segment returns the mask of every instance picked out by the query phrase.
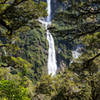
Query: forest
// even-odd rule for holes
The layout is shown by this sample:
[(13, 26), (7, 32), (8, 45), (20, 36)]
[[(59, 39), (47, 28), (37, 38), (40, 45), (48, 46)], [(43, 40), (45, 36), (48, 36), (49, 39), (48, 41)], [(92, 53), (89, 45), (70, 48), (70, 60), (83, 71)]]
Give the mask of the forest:
[[(100, 100), (100, 0), (0, 0), (0, 100)], [(51, 53), (51, 63), (49, 63), (50, 54), (50, 50), (54, 50)], [(56, 69), (52, 69), (48, 75), (49, 67)], [(45, 22), (45, 25), (38, 20), (40, 19)], [(53, 76), (53, 70), (55, 74)], [(50, 22), (52, 24), (47, 24)]]

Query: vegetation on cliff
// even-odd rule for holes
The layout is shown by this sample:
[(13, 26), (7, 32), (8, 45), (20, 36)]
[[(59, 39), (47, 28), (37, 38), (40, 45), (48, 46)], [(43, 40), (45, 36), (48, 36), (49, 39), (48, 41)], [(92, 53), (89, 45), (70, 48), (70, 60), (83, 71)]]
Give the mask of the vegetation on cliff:
[[(0, 100), (99, 100), (100, 98), (100, 40), (100, 0), (60, 0), (56, 1), (64, 4), (64, 8), (58, 8), (53, 19), (52, 24), (49, 28), (53, 35), (55, 40), (56, 50), (57, 54), (57, 59), (59, 68), (56, 76), (52, 77), (51, 75), (47, 75), (47, 61), (48, 45), (47, 41), (44, 27), (38, 22), (38, 18), (47, 16), (46, 9), (46, 3), (41, 1), (25, 0), (0, 0)], [(83, 49), (79, 50), (83, 53), (75, 60), (72, 56), (72, 51), (74, 47), (79, 44), (83, 44)]]

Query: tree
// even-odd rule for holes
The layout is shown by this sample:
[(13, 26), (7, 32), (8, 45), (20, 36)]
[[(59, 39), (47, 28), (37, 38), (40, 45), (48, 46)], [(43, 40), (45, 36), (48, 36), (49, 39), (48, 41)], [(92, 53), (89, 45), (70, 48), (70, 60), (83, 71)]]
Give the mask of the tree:
[[(42, 2), (39, 3), (41, 4), (37, 4), (32, 0), (6, 0), (6, 1), (1, 3), (0, 6), (0, 24), (6, 28), (7, 28), (8, 32), (7, 34), (13, 34), (13, 30), (14, 31), (21, 27), (21, 26), (25, 26), (25, 24), (27, 24), (29, 20), (34, 19), (32, 18), (36, 19), (42, 16), (45, 16), (46, 11), (45, 13), (46, 4)], [(45, 10), (42, 10), (43, 9)]]
[(27, 93), (27, 88), (25, 88), (19, 84), (13, 81), (9, 80), (0, 80), (0, 99), (1, 99), (5, 100), (3, 99), (8, 100), (30, 100)]
[[(100, 22), (99, 24), (100, 18), (100, 1), (94, 0), (88, 0), (84, 1), (80, 0), (75, 0), (67, 1), (69, 0), (64, 0), (65, 8), (64, 10), (57, 11), (57, 14), (55, 14), (52, 26), (49, 28), (54, 35), (55, 36), (55, 40), (60, 42), (56, 42), (57, 47), (61, 49), (60, 54), (57, 55), (59, 55), (63, 54), (64, 56), (60, 57), (64, 60), (63, 62), (67, 60), (67, 56), (66, 58), (67, 53), (69, 56), (70, 52), (66, 52), (64, 46), (65, 45), (67, 49), (67, 51), (70, 50), (72, 51), (74, 46), (75, 47), (78, 44), (82, 44), (84, 49), (81, 56), (77, 59), (74, 60), (72, 64), (69, 64), (69, 68), (68, 69), (80, 76), (81, 84), (84, 84), (84, 82), (87, 82), (88, 86), (90, 87), (90, 100), (94, 100), (98, 100), (100, 93), (99, 95), (96, 91), (96, 86), (97, 88), (99, 83), (99, 79), (97, 82), (97, 78), (100, 68), (100, 45), (99, 47), (100, 39)], [(98, 91), (100, 91), (99, 88), (98, 89)], [(89, 100), (89, 98), (87, 98), (87, 100), (88, 100)], [(84, 92), (83, 95), (85, 92), (84, 90)], [(85, 100), (86, 100), (86, 99), (82, 99)], [(64, 54), (66, 53), (66, 55)], [(58, 49), (57, 50), (58, 52)]]

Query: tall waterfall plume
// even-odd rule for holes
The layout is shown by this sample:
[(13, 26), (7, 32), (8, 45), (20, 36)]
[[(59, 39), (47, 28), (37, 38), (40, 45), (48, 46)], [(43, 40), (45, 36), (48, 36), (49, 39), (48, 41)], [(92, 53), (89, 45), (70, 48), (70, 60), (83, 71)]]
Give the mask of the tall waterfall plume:
[(42, 20), (38, 20), (44, 25), (45, 25), (47, 31), (46, 31), (48, 43), (49, 43), (48, 57), (48, 64), (47, 62), (48, 70), (48, 74), (50, 74), (55, 75), (57, 70), (56, 56), (55, 49), (53, 36), (52, 35), (48, 29), (48, 25), (49, 27), (51, 23), (51, 0), (47, 0), (47, 9), (48, 17), (47, 15), (46, 21)]
[[(47, 28), (47, 30), (47, 39), (49, 44), (48, 57), (48, 74), (50, 74), (55, 75), (57, 70), (56, 57), (55, 49), (54, 44), (54, 40), (52, 35), (49, 31)], [(47, 11), (48, 9), (47, 23), (48, 25), (46, 26), (48, 27), (49, 24), (51, 23), (51, 0), (47, 0)]]

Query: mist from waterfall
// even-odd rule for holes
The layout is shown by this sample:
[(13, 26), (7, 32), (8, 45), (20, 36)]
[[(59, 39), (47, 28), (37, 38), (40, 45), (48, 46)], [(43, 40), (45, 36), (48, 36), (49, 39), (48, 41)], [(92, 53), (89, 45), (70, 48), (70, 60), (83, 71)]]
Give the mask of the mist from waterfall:
[(49, 74), (55, 75), (57, 70), (56, 56), (55, 49), (53, 36), (52, 35), (48, 29), (48, 26), (52, 25), (51, 24), (51, 0), (47, 0), (47, 11), (48, 15), (46, 19), (47, 20), (43, 20), (39, 19), (40, 22), (44, 25), (45, 25), (45, 27), (47, 31), (46, 31), (48, 43), (49, 43), (48, 56), (48, 60), (47, 64), (48, 68), (48, 74), (51, 75)]

